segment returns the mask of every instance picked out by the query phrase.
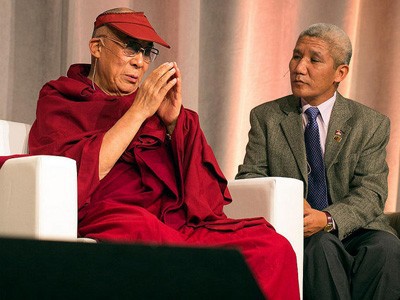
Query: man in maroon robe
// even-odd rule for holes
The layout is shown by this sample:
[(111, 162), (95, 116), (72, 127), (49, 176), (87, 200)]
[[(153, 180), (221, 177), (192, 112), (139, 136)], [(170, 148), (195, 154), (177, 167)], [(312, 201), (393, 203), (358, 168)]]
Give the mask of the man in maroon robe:
[(236, 247), (242, 252), (262, 291), (268, 299), (300, 299), (295, 254), (287, 240), (275, 232), (271, 225), (262, 218), (236, 220), (227, 218), (223, 211), (223, 206), (231, 202), (226, 180), (200, 127), (197, 114), (181, 106), (181, 75), (176, 63), (165, 63), (156, 68), (138, 88), (145, 72), (158, 53), (152, 43), (170, 47), (154, 30), (143, 13), (138, 13), (126, 8), (119, 8), (107, 11), (97, 17), (92, 38), (89, 44), (92, 60), (91, 65), (72, 65), (66, 76), (47, 83), (40, 92), (37, 109), (37, 116), (30, 133), (29, 146), (31, 154), (45, 154), (66, 156), (76, 160), (78, 168), (78, 182), (79, 236), (92, 238), (101, 241), (135, 242), (174, 245)]

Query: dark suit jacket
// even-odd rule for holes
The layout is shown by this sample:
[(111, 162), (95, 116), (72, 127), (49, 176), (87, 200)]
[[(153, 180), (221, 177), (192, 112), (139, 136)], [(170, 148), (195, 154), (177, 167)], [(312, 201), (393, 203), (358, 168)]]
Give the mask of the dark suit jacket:
[[(386, 161), (386, 146), (389, 139), (390, 127), (389, 118), (361, 104), (343, 97), (338, 93), (332, 112), (328, 129), (324, 158), (325, 162), (329, 197), (332, 204), (326, 209), (334, 219), (338, 228), (338, 235), (340, 239), (345, 238), (358, 229), (362, 228), (388, 231), (394, 233), (383, 213), (384, 206), (387, 198), (387, 185), (388, 167)], [(252, 110), (250, 116), (251, 128), (249, 132), (249, 139), (243, 164), (239, 166), (239, 171), (235, 178), (244, 178), (270, 176), (276, 176), (296, 178), (304, 181), (304, 195), (307, 195), (307, 171), (306, 154), (302, 121), (300, 99), (290, 95), (258, 106)]]

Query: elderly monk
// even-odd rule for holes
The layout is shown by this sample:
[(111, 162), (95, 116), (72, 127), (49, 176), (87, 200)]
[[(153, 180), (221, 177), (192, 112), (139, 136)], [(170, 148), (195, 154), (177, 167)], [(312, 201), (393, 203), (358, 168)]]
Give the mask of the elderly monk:
[(37, 109), (37, 117), (30, 132), (29, 147), (32, 154), (61, 155), (75, 159), (78, 167), (78, 181), (79, 235), (102, 241), (135, 242), (156, 244), (227, 247), (236, 247), (241, 250), (261, 289), (268, 299), (299, 299), (299, 292), (295, 254), (287, 240), (275, 232), (271, 225), (261, 218), (238, 220), (229, 219), (223, 212), (223, 206), (231, 202), (226, 180), (200, 127), (197, 113), (181, 107), (181, 75), (176, 63), (165, 62), (157, 68), (141, 83), (146, 71), (159, 52), (154, 46), (154, 42), (169, 48), (168, 44), (157, 34), (144, 14), (123, 7), (104, 12), (95, 20), (93, 36), (90, 40), (91, 65), (72, 65), (66, 77), (47, 83), (40, 92)]

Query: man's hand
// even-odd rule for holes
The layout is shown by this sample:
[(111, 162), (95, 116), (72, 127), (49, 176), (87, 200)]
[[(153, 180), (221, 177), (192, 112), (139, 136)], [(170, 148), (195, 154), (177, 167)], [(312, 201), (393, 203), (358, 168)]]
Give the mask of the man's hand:
[(175, 62), (174, 67), (175, 73), (170, 80), (177, 82), (172, 87), (167, 93), (158, 110), (157, 109), (157, 113), (160, 117), (166, 126), (169, 133), (171, 134), (175, 127), (178, 116), (180, 112), (182, 102), (181, 91), (181, 76), (180, 71)]
[(310, 208), (311, 210), (311, 207), (307, 200), (305, 198), (304, 200), (304, 210), (306, 208)]
[(322, 230), (323, 230), (327, 223), (327, 220), (326, 215), (324, 212), (311, 208), (310, 204), (304, 198), (304, 237), (308, 237)]
[(142, 116), (143, 121), (158, 112), (161, 118), (166, 125), (167, 126), (176, 121), (180, 109), (181, 101), (180, 73), (175, 63), (164, 63), (154, 70), (146, 79), (139, 88), (138, 93), (132, 106), (131, 109)]

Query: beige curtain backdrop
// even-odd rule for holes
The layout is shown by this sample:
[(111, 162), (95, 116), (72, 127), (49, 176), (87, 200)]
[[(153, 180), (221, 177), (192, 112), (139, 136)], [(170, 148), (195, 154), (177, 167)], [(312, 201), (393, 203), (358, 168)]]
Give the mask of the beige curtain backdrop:
[(390, 191), (386, 211), (400, 210), (399, 184), (400, 88), (400, 78), (397, 71), (400, 65), (400, 1), (380, 0), (285, 0), (133, 0), (129, 1), (87, 0), (0, 0), (0, 51), (0, 65), (2, 73), (0, 83), (0, 118), (31, 123), (34, 119), (38, 92), (43, 84), (64, 74), (70, 64), (78, 62), (89, 62), (88, 43), (95, 17), (103, 11), (114, 7), (125, 6), (145, 13), (160, 34), (172, 45), (172, 49), (162, 49), (155, 66), (165, 61), (177, 61), (183, 74), (183, 87), (184, 105), (198, 112), (204, 132), (227, 178), (232, 179), (243, 159), (249, 126), (249, 110), (262, 102), (272, 100), (290, 93), (288, 63), (297, 37), (301, 30), (313, 23), (322, 22), (333, 23), (343, 28), (351, 38), (354, 51), (350, 74), (340, 88), (342, 94), (367, 105), (389, 116), (391, 120), (391, 139), (388, 148), (388, 161), (390, 169), (389, 184)]

